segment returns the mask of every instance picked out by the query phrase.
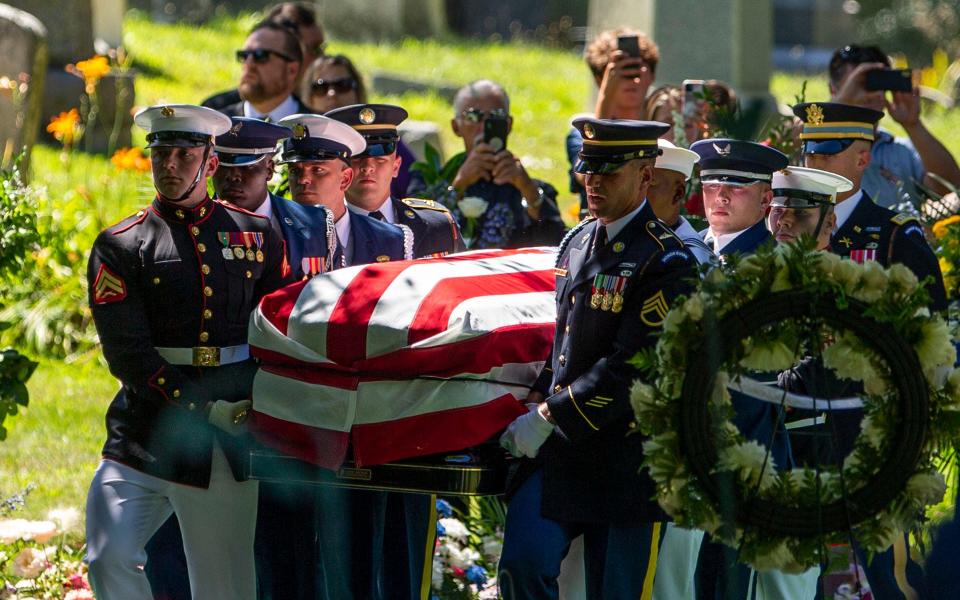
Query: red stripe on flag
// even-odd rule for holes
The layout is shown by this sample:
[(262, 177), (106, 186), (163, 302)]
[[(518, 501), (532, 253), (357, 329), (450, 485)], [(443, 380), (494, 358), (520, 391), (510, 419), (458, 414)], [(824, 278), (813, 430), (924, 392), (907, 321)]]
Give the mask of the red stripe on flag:
[(263, 297), (260, 303), (259, 309), (266, 319), (286, 337), (287, 333), (289, 318), (300, 294), (307, 281), (302, 281), (279, 289)]
[(344, 432), (310, 427), (274, 418), (259, 412), (251, 411), (249, 425), (251, 432), (257, 440), (286, 454), (325, 468), (336, 470), (341, 466), (346, 456), (349, 434)]
[(527, 411), (523, 404), (510, 393), (478, 406), (430, 413), (387, 422), (354, 426), (351, 433), (353, 454), (357, 466), (377, 465), (401, 459), (459, 450), (480, 444)]
[(548, 271), (533, 271), (447, 278), (438, 283), (422, 300), (409, 329), (408, 343), (412, 344), (443, 332), (447, 329), (449, 318), (455, 308), (468, 299), (478, 297), (551, 291), (555, 290), (555, 278), (552, 269)]
[(409, 261), (379, 265), (375, 268), (363, 268), (341, 294), (328, 320), (327, 356), (332, 360), (342, 365), (349, 366), (366, 356), (366, 339), (368, 322), (386, 288), (410, 265)]

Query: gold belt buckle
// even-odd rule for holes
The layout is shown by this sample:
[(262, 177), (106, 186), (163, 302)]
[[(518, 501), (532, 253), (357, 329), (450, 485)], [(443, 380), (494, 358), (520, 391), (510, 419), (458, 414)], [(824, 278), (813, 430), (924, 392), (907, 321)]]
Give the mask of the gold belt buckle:
[(193, 347), (193, 366), (210, 367), (215, 367), (220, 366), (220, 347)]

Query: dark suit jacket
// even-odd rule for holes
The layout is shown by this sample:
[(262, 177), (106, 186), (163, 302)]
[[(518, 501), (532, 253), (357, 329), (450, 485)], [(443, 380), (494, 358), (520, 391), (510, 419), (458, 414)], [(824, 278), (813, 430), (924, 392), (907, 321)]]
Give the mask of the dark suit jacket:
[[(243, 100), (218, 108), (217, 110), (222, 113), (232, 117), (240, 117), (244, 116), (243, 107)], [(307, 106), (294, 94), (293, 98), (297, 106), (297, 108), (294, 114), (301, 113), (309, 114), (315, 112)]]
[[(557, 273), (557, 329), (551, 358), (540, 379), (551, 379), (546, 401), (559, 427), (542, 447), (538, 460), (542, 461), (544, 477), (542, 516), (566, 522), (635, 523), (663, 520), (663, 514), (653, 498), (654, 486), (646, 470), (641, 471), (643, 435), (627, 435), (633, 426), (633, 413), (629, 404), (630, 389), (638, 372), (628, 361), (641, 349), (654, 345), (667, 311), (678, 295), (688, 293), (697, 277), (696, 260), (683, 244), (645, 205), (618, 235), (601, 248), (591, 251), (597, 221), (588, 222), (572, 235), (559, 255)], [(590, 305), (596, 279), (601, 275), (624, 284), (620, 303)]]
[(321, 272), (332, 270), (338, 242), (334, 230), (327, 231), (327, 215), (331, 212), (323, 206), (306, 206), (271, 194), (272, 220), (281, 232), (286, 246), (286, 256), (294, 276), (298, 280), (309, 274), (304, 259), (313, 258), (323, 258), (324, 267)]

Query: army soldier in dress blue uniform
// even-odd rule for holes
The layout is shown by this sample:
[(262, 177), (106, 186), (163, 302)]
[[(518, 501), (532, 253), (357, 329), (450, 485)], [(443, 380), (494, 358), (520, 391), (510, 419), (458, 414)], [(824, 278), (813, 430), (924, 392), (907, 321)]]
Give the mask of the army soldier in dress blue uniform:
[(519, 485), (510, 501), (498, 581), (503, 598), (557, 598), (559, 567), (573, 537), (583, 534), (588, 598), (649, 598), (652, 593), (657, 549), (665, 516), (653, 498), (655, 488), (646, 470), (641, 471), (643, 437), (633, 433), (634, 425), (628, 397), (637, 372), (628, 361), (637, 351), (651, 346), (675, 297), (690, 291), (697, 276), (696, 261), (677, 236), (657, 218), (645, 199), (658, 153), (656, 138), (669, 129), (663, 123), (585, 118), (573, 121), (585, 140), (577, 170), (586, 175), (587, 203), (595, 218), (588, 218), (570, 232), (562, 243), (556, 268), (558, 320), (552, 355), (528, 398), (530, 411), (510, 425), (500, 441), (513, 455), (529, 457), (531, 474)]
[(332, 212), (339, 246), (335, 262), (335, 268), (346, 266), (412, 258), (413, 232), (405, 226), (392, 225), (370, 217), (348, 207), (344, 196), (355, 175), (350, 162), (351, 157), (364, 151), (366, 144), (364, 138), (348, 125), (324, 116), (309, 114), (299, 114), (282, 119), (281, 124), (291, 128), (294, 134), (284, 142), (281, 162), (288, 165), (291, 190), (294, 201), (307, 206), (325, 206)]
[[(805, 165), (841, 175), (854, 182), (852, 190), (838, 195), (836, 207), (837, 227), (831, 238), (831, 250), (846, 258), (860, 262), (875, 260), (886, 266), (895, 263), (905, 264), (922, 281), (926, 280), (933, 310), (945, 310), (947, 302), (938, 261), (926, 241), (922, 227), (913, 216), (897, 213), (876, 205), (860, 187), (864, 172), (870, 163), (871, 149), (881, 112), (856, 106), (825, 102), (794, 105), (794, 113), (803, 120), (802, 137)], [(857, 552), (875, 598), (928, 598), (921, 567), (910, 558), (908, 533), (896, 539), (889, 550), (868, 556), (856, 545)], [(822, 388), (815, 387), (810, 373), (795, 369), (790, 372), (789, 390), (821, 397), (848, 395), (842, 381), (819, 378)], [(849, 451), (859, 433), (859, 418), (837, 414), (838, 460)]]
[(409, 227), (414, 235), (414, 257), (441, 256), (465, 249), (456, 221), (448, 209), (441, 204), (432, 200), (412, 198), (397, 199), (390, 196), (391, 183), (401, 168), (401, 159), (396, 152), (400, 138), (396, 127), (407, 118), (407, 111), (398, 106), (382, 104), (357, 104), (329, 111), (325, 116), (338, 120), (356, 129), (366, 140), (367, 146), (364, 152), (351, 159), (355, 179), (347, 191), (347, 200), (350, 205), (380, 220)]
[(801, 103), (793, 107), (794, 114), (804, 121), (800, 136), (803, 146), (805, 165), (841, 175), (853, 181), (854, 189), (840, 195), (836, 206), (837, 226), (831, 240), (831, 249), (843, 257), (860, 262), (874, 260), (885, 266), (895, 263), (905, 264), (921, 281), (930, 278), (927, 289), (931, 297), (931, 310), (944, 310), (947, 304), (943, 280), (937, 259), (927, 243), (922, 226), (915, 217), (880, 207), (861, 188), (861, 182), (871, 159), (871, 146), (875, 138), (876, 124), (884, 113), (871, 109), (836, 103)]
[(256, 367), (246, 346), (248, 317), (261, 297), (290, 281), (281, 243), (264, 217), (211, 200), (206, 193), (206, 179), (216, 168), (218, 159), (212, 154), (213, 138), (231, 128), (227, 117), (209, 109), (187, 105), (167, 105), (148, 108), (135, 115), (135, 123), (147, 130), (157, 197), (149, 207), (100, 233), (93, 246), (88, 273), (90, 303), (106, 361), (123, 386), (107, 410), (107, 441), (87, 498), (87, 557), (91, 583), (97, 598), (131, 600), (153, 598), (143, 567), (147, 539), (174, 513), (181, 523), (193, 598), (251, 599), (256, 596), (253, 547), (258, 483), (242, 480), (244, 422)]

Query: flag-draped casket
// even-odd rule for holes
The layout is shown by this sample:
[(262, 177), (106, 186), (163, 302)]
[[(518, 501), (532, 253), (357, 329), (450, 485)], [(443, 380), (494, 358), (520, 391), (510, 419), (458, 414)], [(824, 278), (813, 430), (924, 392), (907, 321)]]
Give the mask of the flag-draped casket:
[(481, 443), (525, 412), (523, 401), (550, 351), (555, 323), (554, 247), (477, 251), (445, 257), (359, 266), (335, 271), (286, 287), (264, 298), (251, 317), (249, 340), (253, 354), (262, 360), (253, 388), (252, 429), (260, 441), (289, 454), (328, 468), (339, 468), (351, 444), (353, 460), (359, 465), (373, 465), (411, 457), (463, 449)]

